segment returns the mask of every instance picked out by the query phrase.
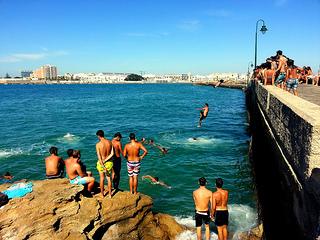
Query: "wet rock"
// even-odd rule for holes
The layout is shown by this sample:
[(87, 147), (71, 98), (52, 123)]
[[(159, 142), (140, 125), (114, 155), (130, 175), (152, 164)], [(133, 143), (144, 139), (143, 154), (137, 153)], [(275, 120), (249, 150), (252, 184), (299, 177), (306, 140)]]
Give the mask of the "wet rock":
[[(153, 203), (151, 198), (143, 194), (133, 195), (127, 192), (119, 192), (114, 195), (112, 199), (102, 198), (99, 194), (92, 197), (84, 197), (82, 194), (83, 186), (69, 184), (68, 180), (65, 179), (34, 181), (33, 192), (22, 198), (13, 199), (0, 210), (0, 240), (15, 239), (32, 239), (36, 240), (45, 239), (66, 239), (70, 240), (93, 239), (115, 239), (119, 240), (124, 239), (140, 239), (144, 240), (155, 239), (173, 239), (185, 229), (170, 216), (165, 214), (154, 214), (151, 209)], [(4, 190), (10, 185), (0, 185), (0, 191)]]

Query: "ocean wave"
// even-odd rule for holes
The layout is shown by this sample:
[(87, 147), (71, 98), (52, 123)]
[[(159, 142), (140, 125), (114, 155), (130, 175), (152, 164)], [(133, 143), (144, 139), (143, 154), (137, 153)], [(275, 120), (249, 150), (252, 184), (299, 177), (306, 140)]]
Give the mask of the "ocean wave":
[(6, 158), (11, 156), (20, 155), (24, 153), (24, 151), (22, 149), (18, 148), (14, 149), (4, 149), (0, 150), (0, 158)]
[[(229, 224), (228, 228), (229, 232), (233, 233), (233, 240), (238, 240), (238, 233), (243, 231), (247, 231), (251, 228), (257, 225), (257, 221), (258, 219), (256, 210), (247, 205), (239, 204), (229, 204)], [(189, 228), (195, 228), (195, 221), (192, 216), (183, 217), (181, 216), (174, 216), (175, 220), (180, 224), (185, 226)], [(191, 240), (196, 239), (196, 232), (194, 231), (186, 230), (175, 239), (178, 240)], [(211, 232), (211, 239), (217, 239), (217, 233)], [(204, 233), (204, 229), (202, 232)]]
[(57, 141), (61, 143), (77, 143), (83, 139), (83, 137), (80, 137), (76, 135), (70, 133), (66, 133), (64, 136), (57, 138)]

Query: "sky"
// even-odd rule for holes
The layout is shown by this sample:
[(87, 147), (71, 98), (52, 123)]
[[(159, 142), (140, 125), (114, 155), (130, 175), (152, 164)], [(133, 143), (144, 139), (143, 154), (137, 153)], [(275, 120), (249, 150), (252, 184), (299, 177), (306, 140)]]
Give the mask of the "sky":
[[(88, 72), (105, 72), (148, 73), (153, 74), (176, 73), (209, 74), (215, 72), (232, 72), (245, 73), (254, 59), (255, 34), (257, 20), (263, 19), (268, 30), (265, 34), (258, 32), (258, 43), (257, 59), (258, 65), (268, 57), (274, 55), (277, 50), (282, 50), (285, 55), (295, 60), (297, 66), (310, 66), (316, 73), (320, 66), (320, 0), (207, 0), (12, 0), (0, 0), (0, 77), (8, 73), (13, 76), (19, 76), (21, 70), (34, 70), (45, 64), (55, 65), (58, 69), (58, 74)], [(258, 31), (262, 25), (262, 21), (258, 21)]]

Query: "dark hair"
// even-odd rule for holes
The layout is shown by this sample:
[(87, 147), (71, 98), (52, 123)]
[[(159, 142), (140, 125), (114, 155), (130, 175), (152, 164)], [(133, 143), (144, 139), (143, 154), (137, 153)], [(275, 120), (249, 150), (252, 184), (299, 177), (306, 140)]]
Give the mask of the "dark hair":
[(279, 50), (275, 53), (278, 55), (276, 56), (281, 55), (284, 53), (280, 50)]
[(104, 137), (104, 131), (102, 130), (98, 130), (96, 133), (96, 135), (100, 137)]
[(159, 179), (158, 177), (154, 177), (154, 178), (158, 183)]
[(118, 132), (114, 134), (114, 137), (117, 137), (122, 138), (122, 136), (120, 132)]
[(199, 178), (199, 185), (201, 186), (205, 186), (207, 182), (205, 178), (204, 177), (200, 177), (202, 178)]
[(288, 59), (287, 64), (287, 65), (291, 67), (292, 66), (294, 66), (294, 60), (292, 59)]
[(58, 154), (58, 148), (53, 146), (49, 149), (50, 154), (58, 155), (56, 154)]
[(134, 133), (130, 133), (129, 137), (131, 141), (132, 140), (135, 140), (135, 134)]
[(222, 188), (223, 184), (223, 182), (222, 178), (217, 178), (216, 181), (216, 187), (218, 188)]
[(206, 106), (209, 106), (208, 103), (205, 103)]
[(6, 176), (10, 176), (12, 175), (8, 172), (7, 172), (3, 175)]
[(73, 150), (73, 152), (72, 156), (75, 158), (80, 158), (81, 157), (80, 150)]
[(73, 155), (73, 151), (75, 150), (71, 149), (68, 149), (67, 151), (67, 155), (70, 157), (74, 156)]

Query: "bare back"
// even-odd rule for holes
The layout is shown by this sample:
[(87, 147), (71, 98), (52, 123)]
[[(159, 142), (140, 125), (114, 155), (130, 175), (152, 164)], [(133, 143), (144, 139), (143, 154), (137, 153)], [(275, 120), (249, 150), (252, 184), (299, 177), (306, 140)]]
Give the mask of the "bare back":
[(60, 165), (64, 163), (62, 163), (62, 158), (58, 156), (54, 155), (51, 155), (45, 159), (46, 170), (46, 174), (47, 176), (54, 175), (58, 174), (59, 172)]
[(82, 172), (80, 164), (75, 161), (77, 160), (71, 160), (66, 169), (69, 179), (71, 179), (71, 180), (77, 177), (78, 176), (83, 177), (86, 175)]
[(126, 159), (129, 161), (135, 162), (139, 162), (141, 159), (140, 155), (140, 150), (142, 150), (144, 151), (144, 155), (146, 155), (147, 151), (143, 145), (139, 142), (135, 141), (131, 141), (131, 142), (125, 145), (124, 152), (124, 156), (128, 158)]
[(203, 109), (203, 115), (206, 116), (207, 116), (209, 111), (209, 107), (207, 106), (206, 105)]
[(212, 192), (204, 187), (200, 187), (200, 188), (196, 190), (193, 193), (193, 197), (196, 211), (208, 211), (209, 209), (209, 203), (212, 202)]
[(299, 69), (293, 67), (292, 68), (288, 68), (287, 72), (288, 78), (294, 79), (298, 79), (298, 74), (297, 70)]
[(279, 60), (279, 64), (278, 69), (281, 73), (286, 73), (287, 63), (287, 58), (283, 57), (285, 56), (280, 56)]
[(217, 210), (226, 210), (228, 209), (227, 205), (228, 199), (228, 191), (226, 190), (221, 189), (217, 189), (217, 191), (213, 193), (213, 208), (215, 208)]
[(115, 156), (119, 158), (121, 153), (122, 154), (123, 154), (122, 149), (121, 142), (115, 139), (113, 139), (112, 142), (113, 148), (114, 146)]
[(96, 145), (96, 149), (99, 162), (101, 160), (103, 163), (110, 154), (112, 150), (112, 145), (111, 141), (104, 138), (101, 138), (99, 142)]

